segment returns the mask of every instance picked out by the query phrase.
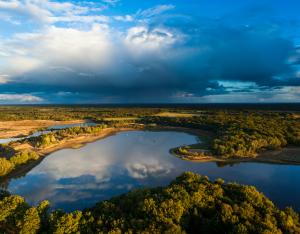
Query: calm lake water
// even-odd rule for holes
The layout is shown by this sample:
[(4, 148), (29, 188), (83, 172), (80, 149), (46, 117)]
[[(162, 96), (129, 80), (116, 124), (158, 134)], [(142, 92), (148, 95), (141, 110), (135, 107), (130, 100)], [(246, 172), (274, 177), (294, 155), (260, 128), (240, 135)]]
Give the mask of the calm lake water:
[(300, 166), (291, 166), (270, 164), (248, 163), (236, 164), (232, 166), (219, 167), (214, 163), (198, 163), (181, 160), (169, 154), (169, 149), (180, 145), (196, 143), (198, 141), (196, 137), (187, 133), (158, 131), (159, 132), (143, 131), (133, 131), (131, 132), (123, 132), (86, 145), (79, 149), (64, 149), (53, 153), (47, 157), (24, 177), (11, 180), (8, 186), (10, 192), (24, 196), (29, 203), (34, 205), (42, 200), (47, 199), (51, 202), (52, 208), (61, 208), (68, 211), (90, 207), (100, 200), (108, 199), (138, 187), (149, 187), (166, 185), (177, 176), (186, 171), (192, 171), (204, 175), (208, 175), (211, 179), (222, 178), (229, 182), (237, 182), (245, 184), (254, 185), (276, 203), (279, 207), (292, 206), (295, 210), (300, 211), (300, 187), (298, 183), (300, 179)]

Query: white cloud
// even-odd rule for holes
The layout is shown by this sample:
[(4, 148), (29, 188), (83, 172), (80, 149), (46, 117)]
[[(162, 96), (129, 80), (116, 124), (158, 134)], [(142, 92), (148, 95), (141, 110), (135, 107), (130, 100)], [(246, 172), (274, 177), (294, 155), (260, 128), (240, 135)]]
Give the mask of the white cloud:
[(1, 59), (2, 61), (0, 68), (3, 73), (12, 76), (17, 76), (41, 69), (50, 69), (54, 71), (77, 72), (100, 70), (108, 64), (111, 58), (111, 54), (113, 50), (109, 37), (109, 30), (106, 25), (95, 24), (88, 30), (83, 30), (68, 28), (61, 28), (53, 26), (47, 27), (42, 31), (38, 33), (24, 33), (15, 35), (13, 39), (8, 40), (0, 44), (7, 56)]
[(0, 74), (0, 84), (4, 84), (8, 82), (9, 75), (5, 74)]
[(107, 23), (109, 20), (109, 18), (105, 16), (99, 15), (86, 15), (84, 16), (72, 15), (70, 16), (63, 16), (53, 17), (49, 18), (49, 22), (50, 21), (53, 23), (59, 22), (63, 22), (76, 23), (76, 22), (83, 23), (93, 23), (98, 22)]
[(136, 179), (144, 179), (152, 176), (156, 176), (164, 175), (170, 173), (171, 169), (171, 166), (167, 167), (166, 165), (162, 165), (157, 162), (155, 163), (150, 164), (142, 163), (134, 163), (126, 165), (126, 167), (130, 176)]
[(12, 79), (15, 77), (24, 75), (25, 73), (33, 70), (37, 68), (42, 65), (42, 61), (41, 61), (37, 58), (33, 58), (28, 55), (28, 57), (24, 56), (21, 56), (17, 54), (10, 54), (12, 55), (8, 57), (0, 64), (0, 68), (6, 75), (6, 82), (10, 81)]
[[(141, 73), (146, 74), (157, 70), (169, 73), (163, 66), (156, 66), (161, 59), (174, 58), (174, 50), (171, 50), (172, 46), (181, 41), (184, 37), (180, 30), (154, 25), (148, 26), (146, 22), (141, 23), (141, 17), (149, 17), (157, 15), (175, 7), (171, 5), (161, 5), (139, 12), (139, 18), (134, 18), (137, 14), (129, 15), (105, 16), (94, 12), (102, 9), (98, 5), (84, 3), (64, 2), (41, 0), (25, 0), (12, 2), (5, 4), (0, 0), (0, 11), (10, 8), (10, 16), (13, 16), (12, 20), (19, 20), (20, 15), (28, 17), (21, 23), (30, 25), (30, 29), (26, 32), (12, 34), (6, 38), (0, 38), (0, 54), (5, 56), (0, 56), (0, 74), (8, 75), (0, 77), (0, 83), (8, 83), (12, 85), (20, 83), (39, 85), (43, 91), (46, 86), (59, 90), (76, 92), (81, 89), (85, 92), (102, 92), (101, 87), (115, 87), (116, 89), (136, 87), (149, 79)], [(127, 25), (143, 24), (129, 28), (119, 28), (116, 21), (114, 27), (109, 26), (110, 20), (132, 22)], [(159, 85), (160, 81), (153, 81), (154, 85)], [(35, 22), (43, 22), (36, 26)], [(114, 99), (117, 94), (111, 94)], [(27, 90), (28, 93), (35, 90)], [(34, 19), (35, 21), (26, 22)]]
[(8, 12), (12, 14), (14, 14), (15, 17), (19, 17), (23, 16), (24, 17), (28, 17), (32, 19), (40, 20), (44, 22), (48, 22), (48, 18), (52, 16), (51, 12), (46, 9), (41, 7), (37, 4), (36, 5), (36, 1), (28, 1), (30, 0), (24, 1), (17, 1), (11, 0), (13, 1), (0, 1), (0, 12)]
[(39, 102), (43, 101), (43, 99), (39, 97), (35, 96), (31, 94), (0, 94), (0, 100), (2, 103), (5, 102), (11, 103), (11, 102), (15, 103), (13, 102), (32, 103)]
[[(87, 2), (83, 4), (75, 3), (70, 1), (66, 2), (43, 0), (34, 0), (6, 1), (0, 0), (0, 12), (9, 12), (10, 20), (19, 20), (19, 16), (25, 16), (29, 19), (44, 23), (42, 28), (36, 28), (33, 32), (17, 33), (6, 39), (0, 39), (0, 61), (0, 72), (8, 76), (1, 76), (0, 82), (19, 81), (38, 79), (38, 82), (46, 83), (67, 83), (67, 79), (84, 79), (94, 79), (96, 74), (103, 74), (110, 69), (110, 77), (123, 72), (122, 67), (117, 71), (111, 68), (119, 63), (126, 63), (127, 69), (131, 69), (127, 63), (135, 56), (146, 56), (150, 53), (162, 53), (171, 46), (182, 39), (182, 34), (163, 27), (155, 27), (150, 29), (147, 25), (129, 28), (127, 32), (123, 33), (115, 29), (111, 29), (109, 25), (109, 17), (92, 13), (101, 9), (101, 4), (116, 4), (118, 0), (106, 0), (99, 4)], [(159, 5), (138, 13), (140, 17), (150, 17), (174, 8), (174, 5)], [(116, 20), (130, 22), (134, 21), (134, 17), (130, 15), (121, 15), (112, 17)], [(109, 80), (113, 83), (120, 83), (120, 78), (115, 81)]]
[(141, 16), (139, 17), (147, 18), (155, 16), (163, 13), (170, 10), (174, 9), (176, 7), (173, 5), (170, 4), (166, 5), (158, 5), (152, 8), (151, 8), (144, 10), (139, 10), (136, 15)]
[(20, 2), (16, 0), (11, 0), (13, 1), (0, 1), (0, 8), (3, 9), (13, 9), (17, 8), (20, 4)]
[(45, 1), (39, 1), (44, 3), (41, 5), (53, 12), (59, 13), (63, 13), (70, 12), (73, 14), (82, 14), (86, 13), (90, 10), (89, 7), (76, 5), (70, 2), (61, 2), (47, 1), (43, 0)]
[[(11, 39), (0, 41), (0, 51), (7, 56), (0, 58), (0, 67), (1, 73), (9, 75), (7, 79), (2, 80), (6, 82), (10, 80), (29, 82), (33, 81), (44, 84), (77, 84), (82, 83), (82, 80), (89, 80), (89, 82), (97, 82), (106, 81), (118, 85), (129, 79), (136, 81), (132, 78), (113, 78), (124, 73), (124, 69), (132, 69), (127, 65), (133, 59), (139, 58), (140, 63), (143, 62), (141, 56), (145, 57), (150, 53), (153, 59), (162, 54), (165, 56), (170, 53), (169, 48), (182, 40), (183, 36), (179, 33), (166, 28), (159, 27), (150, 29), (146, 26), (133, 27), (128, 30), (127, 34), (123, 35), (111, 30), (107, 24), (94, 24), (88, 29), (69, 28), (52, 26), (44, 27), (41, 31), (34, 33), (20, 33), (15, 35)], [(116, 65), (120, 69), (113, 69)], [(105, 74), (111, 74), (107, 77)]]
[(118, 21), (128, 22), (132, 22), (134, 20), (133, 16), (129, 15), (125, 15), (123, 16), (115, 16), (114, 19)]
[(126, 45), (134, 50), (137, 48), (144, 50), (156, 50), (165, 47), (170, 46), (176, 42), (180, 39), (181, 35), (175, 35), (174, 33), (167, 29), (163, 28), (157, 28), (151, 29), (145, 26), (136, 26), (138, 27), (133, 27), (128, 30), (125, 40)]
[(96, 14), (92, 15), (91, 12), (101, 11), (104, 8), (91, 4), (87, 4), (87, 6), (82, 6), (78, 4), (74, 4), (70, 2), (62, 2), (43, 0), (29, 0), (13, 1), (15, 0), (7, 1), (0, 1), (0, 14), (2, 13), (6, 18), (6, 20), (12, 23), (21, 21), (20, 20), (21, 17), (23, 22), (23, 20), (29, 20), (45, 24), (51, 24), (61, 22), (73, 22), (71, 23), (79, 22), (83, 23), (106, 22), (108, 21), (108, 17), (101, 15)]
[(175, 6), (170, 4), (168, 5), (158, 5), (154, 7), (146, 9), (147, 10), (138, 10), (135, 14), (131, 15), (126, 15), (114, 16), (113, 18), (116, 20), (126, 22), (132, 22), (136, 19), (137, 19), (141, 22), (143, 22), (147, 21), (147, 19), (161, 14), (167, 11), (174, 9), (175, 7)]

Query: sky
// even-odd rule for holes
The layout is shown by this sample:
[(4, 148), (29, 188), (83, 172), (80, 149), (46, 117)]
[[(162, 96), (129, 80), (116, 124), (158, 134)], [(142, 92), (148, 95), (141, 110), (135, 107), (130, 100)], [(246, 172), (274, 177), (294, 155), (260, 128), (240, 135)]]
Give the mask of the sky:
[(43, 104), (60, 103), (81, 104), (104, 103), (233, 103), (238, 102), (247, 103), (300, 102), (300, 0), (176, 0), (172, 1), (160, 0), (31, 0), (0, 0), (0, 104)]

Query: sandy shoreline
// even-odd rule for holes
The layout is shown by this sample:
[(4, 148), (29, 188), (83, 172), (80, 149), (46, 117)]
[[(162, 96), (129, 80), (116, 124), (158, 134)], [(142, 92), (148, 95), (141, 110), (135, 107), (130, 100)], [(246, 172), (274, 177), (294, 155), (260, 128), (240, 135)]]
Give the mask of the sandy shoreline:
[(138, 129), (132, 128), (106, 128), (108, 129), (104, 129), (98, 134), (92, 134), (81, 135), (77, 137), (69, 139), (64, 140), (60, 142), (59, 143), (46, 148), (41, 149), (36, 151), (39, 155), (44, 156), (48, 155), (54, 152), (62, 149), (71, 148), (79, 148), (85, 145), (85, 144), (93, 142), (124, 131), (133, 131)]

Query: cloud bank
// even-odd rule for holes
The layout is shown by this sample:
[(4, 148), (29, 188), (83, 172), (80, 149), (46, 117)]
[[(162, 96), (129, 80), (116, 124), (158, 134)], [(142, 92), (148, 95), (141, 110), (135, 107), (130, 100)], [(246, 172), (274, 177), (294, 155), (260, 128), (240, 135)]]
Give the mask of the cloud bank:
[[(235, 95), (245, 102), (268, 101), (300, 101), (298, 93), (300, 64), (300, 54), (295, 37), (289, 34), (296, 26), (288, 22), (278, 19), (278, 15), (268, 8), (243, 7), (243, 14), (237, 14), (233, 9), (229, 9), (230, 17), (227, 13), (218, 17), (198, 15), (195, 11), (192, 15), (184, 14), (180, 4), (162, 4), (129, 12), (125, 9), (126, 1), (90, 1), (82, 3), (71, 1), (26, 0), (18, 1), (0, 1), (0, 11), (1, 21), (10, 25), (0, 31), (0, 93), (9, 98), (1, 100), (12, 100), (14, 96), (22, 100), (22, 95), (28, 95), (28, 102), (84, 102), (88, 103), (115, 102), (210, 102), (223, 100), (232, 102), (236, 100)], [(124, 15), (118, 14), (113, 15), (114, 10), (123, 6)]]

